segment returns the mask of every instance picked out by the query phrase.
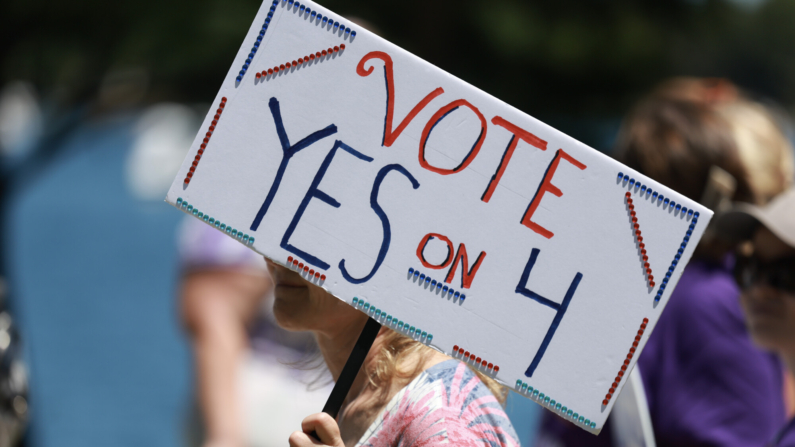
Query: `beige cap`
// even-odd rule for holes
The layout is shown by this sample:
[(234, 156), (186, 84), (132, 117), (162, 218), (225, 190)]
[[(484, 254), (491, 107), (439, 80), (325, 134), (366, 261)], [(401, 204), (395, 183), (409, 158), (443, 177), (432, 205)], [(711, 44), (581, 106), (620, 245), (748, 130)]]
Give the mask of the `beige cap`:
[(716, 229), (719, 234), (725, 235), (736, 240), (750, 240), (759, 222), (765, 226), (780, 239), (795, 249), (795, 188), (791, 188), (773, 199), (770, 203), (762, 207), (745, 204), (736, 205), (733, 209), (720, 216), (716, 219)]

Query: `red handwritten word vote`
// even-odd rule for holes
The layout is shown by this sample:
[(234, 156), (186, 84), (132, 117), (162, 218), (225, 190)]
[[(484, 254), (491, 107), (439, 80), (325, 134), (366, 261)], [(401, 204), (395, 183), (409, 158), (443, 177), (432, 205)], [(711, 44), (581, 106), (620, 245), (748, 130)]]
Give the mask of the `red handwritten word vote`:
[[(488, 122), (477, 107), (464, 99), (457, 99), (439, 108), (426, 123), (421, 136), (418, 151), (419, 164), (422, 168), (441, 175), (455, 174), (466, 169), (478, 155), (488, 132)], [(426, 145), (433, 128), (453, 111), (460, 107), (467, 107), (479, 118), (480, 134), (470, 150), (459, 164), (450, 170), (431, 165), (425, 158)], [(381, 59), (384, 63), (384, 72), (386, 87), (386, 114), (382, 142), (382, 146), (391, 147), (412, 120), (433, 100), (444, 93), (443, 87), (438, 87), (418, 102), (396, 128), (393, 128), (394, 108), (396, 96), (394, 84), (394, 68), (392, 59), (386, 52), (374, 51), (364, 56), (357, 65), (356, 71), (359, 76), (366, 77), (373, 73), (374, 66), (365, 69), (365, 65), (373, 59)], [(548, 239), (553, 237), (554, 233), (532, 221), (532, 217), (546, 193), (550, 193), (557, 197), (562, 197), (563, 192), (551, 182), (561, 160), (565, 160), (581, 170), (587, 169), (585, 165), (559, 148), (554, 155), (534, 196), (520, 220), (521, 224)], [(499, 116), (494, 116), (491, 123), (508, 130), (512, 136), (494, 175), (489, 182), (481, 198), (482, 202), (489, 202), (507, 167), (520, 140), (543, 151), (547, 149), (546, 141)], [(466, 260), (466, 251), (459, 248), (461, 255), (457, 254), (456, 259), (461, 256)]]

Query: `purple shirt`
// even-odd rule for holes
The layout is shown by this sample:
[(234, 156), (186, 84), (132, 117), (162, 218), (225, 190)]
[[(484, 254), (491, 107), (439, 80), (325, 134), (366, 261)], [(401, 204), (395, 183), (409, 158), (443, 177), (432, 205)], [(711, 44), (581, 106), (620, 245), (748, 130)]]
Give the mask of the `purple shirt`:
[(769, 447), (795, 447), (795, 419), (792, 419), (779, 433), (774, 441)]
[[(720, 265), (693, 259), (685, 269), (680, 280), (650, 337), (638, 361), (640, 367), (658, 447), (717, 446), (761, 446), (769, 442), (786, 421), (782, 391), (782, 368), (775, 356), (762, 352), (753, 345), (747, 332), (739, 302), (739, 291), (732, 277), (730, 259)], [(546, 416), (543, 436), (560, 440), (566, 445), (586, 446), (611, 445), (606, 432), (597, 438), (580, 430), (581, 434), (558, 422), (550, 420), (551, 414)]]

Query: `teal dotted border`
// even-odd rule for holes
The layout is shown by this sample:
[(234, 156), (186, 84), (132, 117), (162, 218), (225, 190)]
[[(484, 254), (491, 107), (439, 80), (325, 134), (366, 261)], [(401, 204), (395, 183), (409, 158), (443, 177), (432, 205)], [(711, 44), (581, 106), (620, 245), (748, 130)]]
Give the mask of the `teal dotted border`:
[(526, 383), (519, 379), (516, 382), (516, 391), (521, 394), (527, 396), (553, 411), (568, 420), (572, 422), (592, 429), (596, 429), (596, 422), (593, 422), (569, 408), (565, 406)]
[(421, 329), (404, 322), (382, 310), (360, 298), (354, 297), (352, 301), (353, 307), (362, 310), (372, 318), (403, 334), (407, 335), (411, 338), (427, 344), (432, 341), (433, 335)]
[(233, 228), (198, 210), (198, 209), (181, 198), (178, 198), (176, 203), (178, 208), (198, 218), (247, 245), (253, 245), (255, 238)]

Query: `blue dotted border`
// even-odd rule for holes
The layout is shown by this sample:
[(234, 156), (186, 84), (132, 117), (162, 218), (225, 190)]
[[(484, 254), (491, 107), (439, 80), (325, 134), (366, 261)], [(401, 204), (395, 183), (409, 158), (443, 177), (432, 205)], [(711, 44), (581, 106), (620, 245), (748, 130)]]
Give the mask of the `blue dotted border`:
[(655, 304), (661, 300), (663, 292), (675, 269), (689, 241), (695, 227), (698, 221), (698, 212), (696, 212), (692, 220), (680, 246), (673, 260), (660, 285), (656, 296), (655, 297)]
[(352, 306), (363, 311), (371, 317), (387, 326), (404, 334), (415, 340), (428, 344), (432, 341), (433, 335), (421, 329), (404, 322), (382, 310), (360, 298), (354, 297), (352, 301)]
[[(347, 37), (355, 38), (356, 31), (313, 10), (305, 5), (293, 0), (282, 0), (282, 6), (286, 5), (293, 8), (293, 13), (305, 14), (309, 15), (311, 21), (315, 20), (330, 31), (332, 30), (336, 33), (340, 31)], [(256, 40), (236, 79), (237, 83), (240, 83), (251, 65), (254, 57), (260, 46), (266, 32), (275, 14), (276, 8), (279, 4), (279, 0), (273, 0), (271, 6)]]
[(516, 380), (515, 390), (519, 393), (532, 399), (568, 420), (577, 424), (583, 425), (592, 429), (596, 429), (596, 423), (588, 419), (560, 403), (524, 382), (520, 379)]
[(619, 172), (617, 179), (620, 186), (627, 186), (642, 198), (649, 199), (653, 202), (662, 203), (663, 210), (673, 208), (676, 213), (680, 213), (691, 221), (682, 242), (669, 268), (661, 282), (654, 300), (655, 304), (659, 302), (666, 287), (678, 263), (681, 258), (693, 232), (697, 224), (700, 213), (676, 203), (672, 200), (644, 185), (629, 176)]
[(417, 269), (409, 268), (408, 273), (408, 280), (417, 280), (418, 285), (423, 286), (430, 286), (426, 288), (433, 293), (437, 293), (441, 292), (441, 297), (451, 296), (455, 299), (459, 299), (462, 304), (465, 300), (467, 295), (455, 290), (451, 287), (444, 285), (443, 281), (438, 281), (423, 273), (422, 273)]
[(176, 204), (178, 208), (198, 218), (247, 245), (253, 245), (255, 238), (233, 228), (198, 210), (198, 209), (181, 198), (178, 198)]
[(687, 215), (687, 218), (698, 217), (699, 213), (685, 207), (665, 197), (661, 194), (642, 184), (629, 176), (619, 172), (618, 177), (619, 184), (628, 185), (630, 190), (634, 188), (634, 192), (642, 198), (648, 199), (651, 198), (652, 202), (662, 202), (664, 210), (669, 207), (675, 209), (675, 212), (680, 212)]
[[(310, 16), (310, 21), (315, 20), (322, 23), (323, 27), (328, 26), (328, 30), (332, 30), (335, 32), (343, 31), (346, 37), (350, 36), (352, 38), (356, 36), (356, 31), (336, 21), (334, 21), (330, 18), (321, 14), (298, 2), (293, 0), (282, 0), (282, 5), (286, 4), (290, 7), (294, 7), (293, 12), (303, 13)], [(278, 0), (274, 0), (274, 4), (278, 2)]]
[(264, 36), (273, 17), (277, 6), (279, 4), (279, 0), (273, 0), (273, 1), (263, 25), (255, 42), (236, 79), (237, 83), (241, 82), (254, 58), (254, 57), (260, 46)]

